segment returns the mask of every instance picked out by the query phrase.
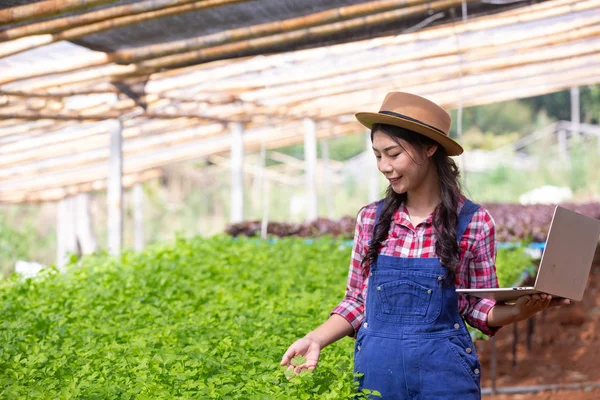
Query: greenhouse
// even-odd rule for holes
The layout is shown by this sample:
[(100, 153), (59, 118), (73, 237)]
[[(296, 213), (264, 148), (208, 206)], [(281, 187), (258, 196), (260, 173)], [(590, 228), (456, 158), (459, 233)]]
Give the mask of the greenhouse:
[[(373, 133), (354, 118), (358, 111), (378, 111), (387, 92), (407, 92), (421, 96), (449, 111), (453, 121), (446, 134), (466, 150), (455, 158), (465, 196), (484, 207), (494, 222), (495, 272), (500, 286), (533, 285), (556, 204), (598, 220), (600, 214), (600, 1), (408, 0), (279, 1), (259, 0), (9, 0), (0, 3), (0, 204), (0, 334), (5, 344), (0, 352), (0, 398), (113, 398), (302, 399), (377, 398), (376, 388), (356, 395), (352, 337), (326, 347), (314, 372), (294, 375), (278, 364), (289, 345), (327, 319), (344, 296), (356, 235), (357, 215), (364, 206), (384, 197), (389, 184), (373, 155)], [(583, 300), (504, 327), (492, 338), (469, 326), (480, 363), (483, 398), (501, 400), (525, 393), (533, 399), (593, 399), (600, 393), (600, 370), (595, 364), (598, 354), (600, 254), (597, 250)]]

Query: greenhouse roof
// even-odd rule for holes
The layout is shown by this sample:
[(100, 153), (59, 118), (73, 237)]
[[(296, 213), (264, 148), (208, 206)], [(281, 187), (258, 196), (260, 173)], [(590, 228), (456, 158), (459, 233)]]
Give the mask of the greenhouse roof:
[[(386, 92), (394, 90), (410, 91), (427, 97), (448, 108), (484, 104), (553, 92), (575, 86), (600, 83), (600, 0), (527, 2), (483, 1), (342, 1), (334, 3), (323, 1), (143, 1), (71, 0), (30, 2), (11, 0), (0, 5), (0, 69), (4, 72), (0, 77), (0, 202), (49, 201), (84, 191), (103, 189), (107, 184), (110, 131), (122, 125), (125, 186), (161, 175), (163, 165), (230, 152), (232, 123), (243, 125), (246, 152), (303, 142), (304, 119), (314, 119), (319, 139), (361, 131), (352, 114), (360, 110), (377, 110)], [(51, 6), (62, 5), (60, 15)]]

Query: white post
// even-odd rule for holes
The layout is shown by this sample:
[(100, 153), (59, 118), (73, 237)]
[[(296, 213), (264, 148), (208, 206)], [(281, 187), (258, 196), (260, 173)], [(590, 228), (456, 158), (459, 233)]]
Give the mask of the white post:
[(110, 130), (110, 143), (109, 172), (107, 192), (108, 210), (108, 249), (110, 254), (115, 255), (119, 254), (122, 246), (123, 228), (123, 194), (122, 181), (123, 169), (122, 146), (122, 122), (117, 118)]
[(269, 211), (270, 189), (270, 183), (269, 179), (265, 177), (264, 179), (263, 188), (262, 201), (263, 199), (263, 215), (261, 223), (261, 238), (266, 239), (268, 232)]
[(572, 133), (574, 138), (579, 138), (580, 134), (580, 92), (579, 87), (573, 87), (570, 92), (571, 94), (571, 113)]
[(558, 138), (559, 152), (561, 159), (566, 160), (569, 158), (567, 144), (567, 134), (565, 129), (560, 129), (558, 132)]
[(311, 119), (305, 117), (304, 122), (305, 133), (304, 136), (304, 146), (305, 172), (307, 188), (307, 220), (310, 221), (315, 220), (318, 216), (318, 201), (316, 183), (317, 146), (316, 129), (316, 123)]
[(328, 142), (326, 138), (321, 141), (321, 147), (323, 162), (323, 177), (325, 190), (326, 202), (327, 215), (329, 219), (333, 219), (333, 212), (331, 180), (331, 177)]
[(133, 187), (134, 226), (134, 249), (137, 251), (141, 251), (144, 247), (144, 222), (143, 203), (144, 197), (143, 188), (143, 184), (138, 182)]
[(261, 238), (266, 239), (268, 231), (269, 205), (269, 183), (266, 177), (265, 169), (266, 167), (266, 144), (264, 140), (261, 144), (260, 157), (260, 183), (262, 206), (263, 213), (261, 223)]
[(366, 167), (367, 171), (368, 189), (368, 203), (373, 202), (378, 200), (380, 196), (380, 187), (379, 183), (380, 177), (380, 173), (378, 169), (376, 159), (373, 154), (371, 136), (371, 132), (368, 128), (365, 133), (366, 145), (367, 166)]
[(71, 196), (58, 201), (57, 220), (57, 229), (56, 227), (57, 240), (56, 267), (62, 271), (68, 262), (70, 253), (74, 253), (76, 250), (76, 238), (75, 234), (73, 202)]
[(74, 198), (75, 208), (75, 232), (80, 245), (82, 254), (91, 254), (97, 250), (97, 242), (93, 233), (90, 211), (90, 198), (88, 193), (81, 193)]
[(232, 131), (231, 152), (231, 197), (230, 220), (231, 223), (235, 223), (243, 221), (244, 180), (243, 179), (244, 146), (243, 131), (243, 126), (239, 123), (235, 123), (230, 126)]

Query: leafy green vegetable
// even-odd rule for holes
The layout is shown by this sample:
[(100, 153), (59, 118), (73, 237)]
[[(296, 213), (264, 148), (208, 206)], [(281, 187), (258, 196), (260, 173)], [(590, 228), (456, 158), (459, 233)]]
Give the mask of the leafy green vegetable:
[(272, 244), (241, 238), (216, 237), (211, 239), (179, 239), (169, 245), (156, 245), (141, 253), (128, 252), (116, 259), (103, 255), (85, 257), (62, 275), (48, 270), (41, 278), (22, 280), (12, 279), (0, 283), (0, 398), (65, 399), (69, 398), (108, 399), (349, 399), (357, 391), (352, 372), (353, 340), (346, 339), (328, 347), (315, 371), (287, 380), (279, 363), (284, 352), (292, 342), (325, 320), (344, 292), (351, 249), (333, 240), (316, 241), (310, 246), (301, 239), (282, 239)]
[[(281, 239), (273, 243), (247, 238), (214, 237), (210, 239), (177, 239), (173, 244), (153, 246), (141, 253), (127, 252), (115, 259), (101, 254), (73, 261), (64, 275), (47, 268), (39, 278), (23, 280), (13, 279), (0, 282), (0, 399), (7, 399), (245, 399), (350, 399), (355, 395), (357, 386), (353, 373), (353, 341), (346, 338), (326, 348), (316, 369), (287, 380), (288, 373), (279, 366), (282, 355), (291, 343), (324, 321), (344, 294), (351, 249), (338, 241), (323, 238), (307, 245), (304, 239)], [(307, 360), (295, 359), (292, 363), (299, 365)], [(354, 398), (367, 398), (365, 391)]]

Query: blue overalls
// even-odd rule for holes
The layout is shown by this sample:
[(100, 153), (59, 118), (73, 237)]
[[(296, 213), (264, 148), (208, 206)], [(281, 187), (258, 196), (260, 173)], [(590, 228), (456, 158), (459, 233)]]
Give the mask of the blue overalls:
[[(448, 272), (441, 264), (439, 258), (409, 258), (380, 255), (370, 269), (365, 315), (365, 320), (358, 332), (354, 350), (355, 372), (364, 375), (359, 378), (359, 387), (379, 391), (384, 400), (417, 399), (459, 399), (463, 400), (480, 399), (480, 364), (470, 335), (458, 311), (458, 301), (454, 284), (450, 279), (446, 279)], [(459, 242), (476, 210), (480, 207), (467, 199), (459, 215), (456, 231)], [(375, 222), (378, 221), (383, 201), (379, 201)]]

